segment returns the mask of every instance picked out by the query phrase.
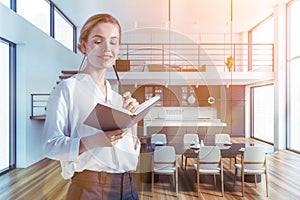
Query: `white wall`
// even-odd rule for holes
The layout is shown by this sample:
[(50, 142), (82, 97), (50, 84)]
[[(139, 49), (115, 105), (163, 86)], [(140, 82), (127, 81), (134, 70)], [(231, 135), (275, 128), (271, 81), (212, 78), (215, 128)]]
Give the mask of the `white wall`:
[[(189, 34), (175, 31), (171, 29), (171, 30), (164, 28), (138, 28), (129, 30), (123, 32), (122, 37), (122, 42), (125, 43), (133, 43), (131, 42), (138, 43), (168, 43), (170, 42), (181, 43), (231, 43), (230, 33), (199, 33), (197, 34), (193, 33)], [(239, 43), (243, 42), (242, 33), (232, 33), (232, 43)]]
[(62, 69), (77, 69), (80, 63), (81, 56), (77, 55), (43, 32), (27, 21), (23, 18), (0, 3), (0, 36), (8, 40), (17, 44), (17, 83), (16, 87), (17, 103), (17, 120), (16, 124), (17, 138), (17, 167), (26, 167), (38, 161), (44, 157), (42, 153), (42, 139), (43, 121), (31, 120), (29, 118), (31, 110), (31, 93), (50, 93), (55, 84)]

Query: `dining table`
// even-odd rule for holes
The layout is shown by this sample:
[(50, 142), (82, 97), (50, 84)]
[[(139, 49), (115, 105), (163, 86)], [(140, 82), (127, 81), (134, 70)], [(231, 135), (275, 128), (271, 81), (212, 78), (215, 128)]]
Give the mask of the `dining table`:
[[(224, 158), (236, 158), (236, 156), (241, 154), (244, 152), (242, 151), (246, 144), (244, 143), (233, 143), (231, 144), (215, 144), (220, 147), (221, 153), (221, 157)], [(186, 168), (187, 162), (187, 158), (184, 165), (183, 161), (184, 157), (189, 158), (196, 158), (198, 157), (198, 153), (201, 148), (201, 146), (198, 147), (200, 148), (196, 148), (195, 145), (191, 145), (190, 148), (186, 148), (182, 153), (181, 156), (182, 166), (185, 166)], [(174, 148), (178, 150), (178, 152), (182, 151), (180, 145), (175, 145), (176, 147)]]
[[(248, 143), (237, 143), (219, 144), (215, 144), (215, 145), (220, 147), (221, 153), (221, 158), (233, 158), (235, 159), (235, 163), (237, 162), (236, 160), (237, 156), (242, 155), (243, 155), (244, 151), (247, 146), (262, 146), (266, 149), (266, 153), (269, 154), (274, 152), (274, 150), (273, 146), (269, 145), (265, 145), (261, 143), (256, 143), (254, 142), (250, 143), (246, 142)], [(199, 149), (195, 149), (192, 144), (192, 148), (189, 148), (185, 149), (181, 155), (182, 159), (182, 167), (183, 165), (183, 157), (190, 158), (197, 158), (198, 156), (199, 151), (201, 147)], [(253, 175), (245, 175), (245, 181), (248, 182), (255, 182), (254, 177)], [(256, 182), (260, 182), (261, 180), (261, 176), (257, 174), (257, 178)], [(177, 146), (177, 150), (180, 152), (182, 148), (178, 146), (176, 144), (175, 147)], [(187, 164), (186, 162), (185, 165)]]
[[(244, 151), (247, 146), (261, 146), (265, 147), (267, 155), (274, 152), (274, 150), (273, 146), (255, 142), (246, 142), (244, 143), (240, 143), (218, 144), (214, 144), (220, 147), (221, 153), (221, 157), (224, 158), (235, 158), (239, 155), (243, 155)], [(197, 148), (193, 145), (175, 142), (171, 142), (166, 144), (166, 145), (170, 146), (174, 146), (177, 155), (181, 156), (181, 165), (183, 168), (183, 159), (184, 157), (189, 158), (194, 158), (194, 159), (198, 157), (199, 150), (201, 149), (201, 146), (197, 146)], [(150, 153), (154, 151), (156, 146), (161, 146), (161, 144), (156, 144), (148, 142), (142, 144), (141, 153)], [(246, 175), (248, 176), (245, 176), (245, 181), (248, 182), (254, 182), (254, 178), (250, 175)], [(261, 177), (257, 176), (257, 182), (260, 182)]]

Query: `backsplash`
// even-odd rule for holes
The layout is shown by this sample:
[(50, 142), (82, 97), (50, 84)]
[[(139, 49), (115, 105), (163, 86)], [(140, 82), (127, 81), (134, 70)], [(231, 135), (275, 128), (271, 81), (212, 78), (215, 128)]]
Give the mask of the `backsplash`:
[(183, 120), (204, 119), (216, 119), (217, 117), (217, 109), (213, 107), (154, 107), (145, 118), (145, 120), (151, 120), (160, 119), (162, 118), (168, 120)]

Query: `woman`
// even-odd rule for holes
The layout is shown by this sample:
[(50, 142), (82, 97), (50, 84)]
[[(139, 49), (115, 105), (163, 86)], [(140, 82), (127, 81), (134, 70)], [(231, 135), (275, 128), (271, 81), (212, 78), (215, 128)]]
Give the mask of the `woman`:
[(130, 97), (126, 100), (120, 95), (112, 90), (110, 84), (105, 78), (106, 71), (114, 64), (118, 54), (121, 34), (121, 28), (117, 20), (109, 14), (98, 14), (89, 18), (82, 28), (80, 35), (78, 48), (85, 56), (83, 64), (85, 67), (72, 77), (63, 81), (54, 89), (49, 98), (47, 109), (47, 115), (44, 130), (44, 146), (46, 157), (61, 161), (62, 173), (63, 178), (68, 179), (72, 179), (67, 195), (67, 199), (138, 199), (134, 181), (131, 172), (136, 170), (138, 160), (140, 145), (137, 135), (136, 126), (125, 130), (115, 130), (106, 132), (96, 129), (84, 124), (85, 120), (98, 102), (104, 102), (109, 103), (115, 106), (123, 107), (131, 111), (135, 110), (138, 105), (136, 99)]

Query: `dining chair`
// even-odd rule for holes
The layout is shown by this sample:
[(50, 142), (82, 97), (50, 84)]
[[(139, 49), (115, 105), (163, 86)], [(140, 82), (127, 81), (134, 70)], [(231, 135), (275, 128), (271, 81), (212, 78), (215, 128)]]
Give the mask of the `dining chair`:
[(152, 195), (154, 191), (154, 175), (157, 174), (172, 175), (173, 177), (173, 182), (175, 186), (176, 190), (176, 196), (178, 196), (178, 178), (177, 161), (176, 157), (175, 148), (174, 146), (156, 146), (154, 152), (153, 162), (152, 167), (153, 165), (152, 176)]
[(254, 175), (255, 181), (255, 188), (257, 184), (256, 182), (257, 180), (256, 174), (265, 174), (266, 184), (266, 195), (268, 198), (268, 179), (267, 170), (266, 155), (266, 151), (264, 147), (258, 146), (247, 146), (249, 147), (245, 147), (245, 150), (243, 155), (242, 156), (242, 160), (241, 164), (235, 164), (235, 178), (234, 185), (235, 187), (237, 172), (238, 170), (241, 171), (242, 187), (242, 195), (244, 198), (244, 189), (245, 175), (247, 174)]
[[(194, 133), (185, 133), (183, 139), (184, 149), (189, 149), (191, 144), (199, 144), (199, 138), (198, 134)], [(187, 163), (187, 159), (192, 157), (185, 156), (188, 154), (183, 153), (182, 156), (181, 161), (182, 159), (182, 164), (185, 163), (185, 168), (186, 170)], [(184, 157), (185, 157), (185, 161), (183, 162)]]
[(214, 185), (216, 188), (216, 175), (220, 175), (221, 184), (221, 188), (222, 198), (224, 195), (224, 190), (223, 169), (223, 163), (221, 157), (221, 152), (219, 147), (217, 146), (204, 146), (200, 148), (200, 151), (198, 156), (198, 160), (196, 164), (194, 164), (194, 169), (196, 170), (197, 176), (197, 187), (198, 197), (200, 194), (200, 184), (199, 186), (200, 180), (200, 174), (205, 174), (214, 175)]
[[(224, 144), (231, 144), (231, 139), (229, 134), (223, 133), (218, 133), (220, 134), (215, 134), (215, 145), (219, 146), (221, 149), (221, 146), (224, 147)], [(231, 157), (230, 159), (230, 165), (229, 163), (230, 169), (232, 165), (231, 162)], [(236, 163), (236, 156), (234, 159), (234, 163)]]
[(151, 137), (151, 142), (152, 144), (161, 145), (166, 145), (167, 143), (167, 141), (166, 134), (162, 133), (155, 133), (157, 134), (152, 134)]
[(215, 144), (220, 144), (218, 143), (223, 144), (230, 143), (230, 135), (228, 134), (222, 133), (218, 133), (220, 134), (215, 134)]

